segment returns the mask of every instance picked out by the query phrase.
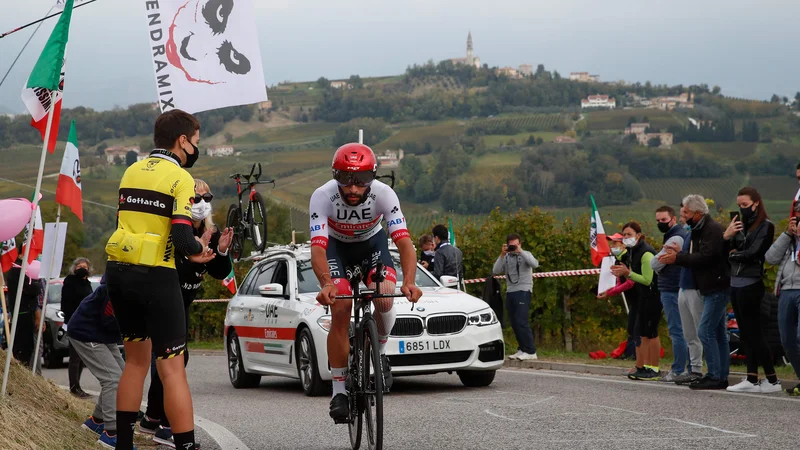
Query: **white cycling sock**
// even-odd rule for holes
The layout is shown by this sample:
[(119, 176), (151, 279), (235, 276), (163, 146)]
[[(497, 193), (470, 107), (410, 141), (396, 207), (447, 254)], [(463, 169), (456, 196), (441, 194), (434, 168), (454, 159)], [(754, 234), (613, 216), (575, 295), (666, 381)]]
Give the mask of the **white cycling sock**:
[(333, 393), (332, 396), (334, 397), (338, 394), (347, 394), (346, 387), (347, 368), (331, 368)]

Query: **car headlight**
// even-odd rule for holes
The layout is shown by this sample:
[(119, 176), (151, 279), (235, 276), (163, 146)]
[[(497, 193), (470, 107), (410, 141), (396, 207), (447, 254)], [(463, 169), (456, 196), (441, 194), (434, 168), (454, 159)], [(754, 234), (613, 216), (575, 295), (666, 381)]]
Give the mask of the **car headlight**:
[(483, 310), (468, 316), (468, 325), (483, 326), (492, 325), (498, 323), (497, 317), (494, 311), (490, 307), (489, 309)]
[(318, 317), (317, 323), (321, 328), (327, 332), (329, 332), (331, 327), (331, 316), (327, 315), (319, 318)]

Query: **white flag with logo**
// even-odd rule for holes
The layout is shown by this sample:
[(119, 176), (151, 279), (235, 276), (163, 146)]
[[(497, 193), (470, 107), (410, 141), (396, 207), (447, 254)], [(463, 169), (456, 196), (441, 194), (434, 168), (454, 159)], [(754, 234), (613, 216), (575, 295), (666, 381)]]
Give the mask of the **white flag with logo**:
[(192, 113), (225, 107), (256, 103), (268, 100), (267, 96), (258, 37), (251, 0), (161, 0), (143, 2), (148, 30), (148, 42), (153, 61), (156, 89), (159, 107), (162, 112), (177, 108)]

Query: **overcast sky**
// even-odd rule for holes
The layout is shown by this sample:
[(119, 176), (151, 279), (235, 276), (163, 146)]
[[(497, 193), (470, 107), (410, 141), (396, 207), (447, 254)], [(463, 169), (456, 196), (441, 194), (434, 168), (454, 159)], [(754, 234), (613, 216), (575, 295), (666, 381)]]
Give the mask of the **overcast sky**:
[[(285, 80), (304, 81), (324, 76), (333, 80), (355, 74), (370, 76), (401, 74), (408, 64), (464, 56), (467, 31), (472, 30), (476, 55), (491, 66), (517, 66), (522, 63), (541, 64), (564, 75), (574, 70), (599, 74), (602, 79), (677, 84), (707, 83), (720, 85), (724, 94), (765, 100), (775, 93), (792, 97), (800, 88), (800, 60), (797, 56), (800, 28), (796, 24), (800, 3), (794, 0), (761, 0), (757, 2), (737, 0), (492, 0), (251, 0), (255, 7), (266, 85), (272, 85)], [(82, 105), (101, 110), (157, 99), (144, 15), (144, 0), (99, 0), (74, 11), (67, 56), (65, 107)], [(19, 93), (57, 19), (46, 20), (0, 89), (0, 110), (25, 111)], [(0, 15), (0, 33), (43, 16), (56, 0), (2, 0), (4, 14)], [(30, 27), (0, 40), (0, 78), (7, 69), (35, 27)]]

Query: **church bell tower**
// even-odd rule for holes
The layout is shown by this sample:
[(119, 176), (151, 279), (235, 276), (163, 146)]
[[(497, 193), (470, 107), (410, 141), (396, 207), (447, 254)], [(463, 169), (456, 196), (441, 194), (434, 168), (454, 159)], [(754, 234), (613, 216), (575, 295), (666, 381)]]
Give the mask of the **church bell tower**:
[(467, 47), (466, 64), (471, 66), (474, 65), (473, 49), (473, 45), (471, 33), (471, 29), (468, 33), (467, 43)]

